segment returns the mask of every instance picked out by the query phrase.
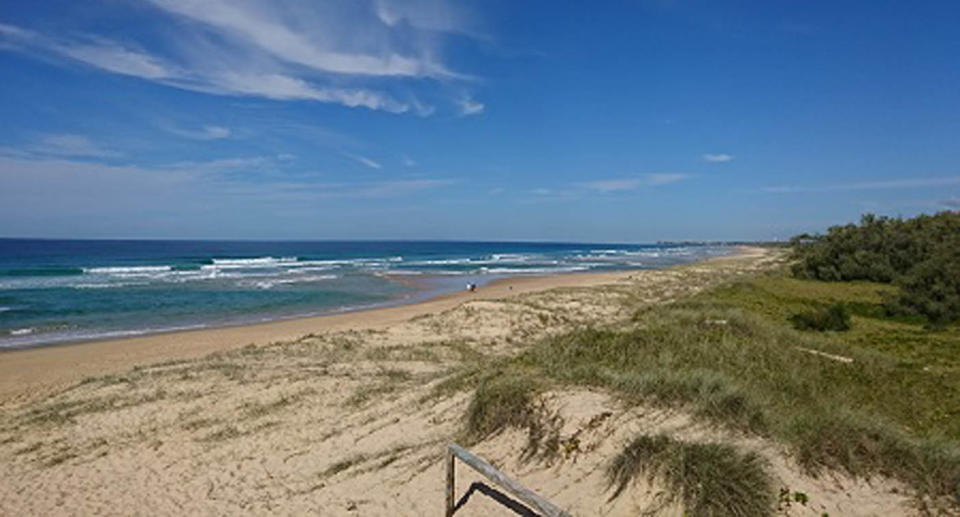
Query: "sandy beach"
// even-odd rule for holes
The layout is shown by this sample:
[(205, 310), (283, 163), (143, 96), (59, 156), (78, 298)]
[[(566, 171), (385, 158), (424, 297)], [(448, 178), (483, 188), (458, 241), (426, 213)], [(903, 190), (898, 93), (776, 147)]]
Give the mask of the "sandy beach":
[[(0, 375), (6, 402), (0, 417), (0, 513), (7, 515), (205, 515), (427, 515), (443, 511), (443, 449), (458, 439), (471, 393), (436, 391), (455, 369), (479, 358), (508, 357), (549, 335), (585, 326), (609, 325), (628, 320), (637, 308), (666, 302), (780, 264), (780, 255), (760, 249), (744, 249), (740, 255), (667, 269), (505, 280), (473, 293), (458, 293), (415, 305), (300, 320), (18, 351), (0, 355)], [(473, 451), (574, 515), (631, 515), (657, 501), (658, 485), (644, 481), (612, 500), (602, 468), (628, 437), (637, 432), (665, 432), (691, 440), (722, 440), (765, 456), (782, 484), (811, 495), (818, 504), (795, 509), (788, 515), (871, 515), (909, 512), (904, 487), (884, 480), (862, 481), (839, 476), (810, 477), (785, 456), (781, 445), (703, 425), (685, 411), (624, 406), (609, 394), (579, 388), (545, 393), (543, 406), (557, 418), (559, 436), (577, 437), (577, 453), (554, 461), (521, 461), (527, 438), (523, 431), (508, 431), (470, 446)], [(509, 515), (491, 500), (476, 494), (456, 515)], [(458, 494), (478, 477), (462, 466), (458, 471)], [(681, 507), (668, 507), (660, 514), (682, 515)]]

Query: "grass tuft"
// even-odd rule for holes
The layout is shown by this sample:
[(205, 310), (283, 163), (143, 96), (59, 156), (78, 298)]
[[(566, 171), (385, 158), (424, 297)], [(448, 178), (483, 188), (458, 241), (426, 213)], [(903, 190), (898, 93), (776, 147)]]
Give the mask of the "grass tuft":
[(539, 389), (538, 383), (527, 377), (500, 377), (481, 382), (467, 409), (465, 434), (469, 441), (475, 442), (499, 433), (508, 428), (530, 429), (537, 426), (538, 418), (538, 410), (536, 396)]
[(744, 453), (729, 445), (713, 443), (690, 443), (678, 441), (665, 435), (650, 436), (642, 435), (635, 438), (610, 463), (606, 472), (608, 483), (613, 492), (610, 499), (616, 499), (638, 476), (646, 476), (649, 481), (660, 480), (667, 490), (660, 504), (665, 506), (678, 501), (683, 504), (686, 514), (701, 516), (738, 516), (751, 517), (769, 515), (773, 512), (774, 498), (773, 485), (762, 458), (754, 452)]

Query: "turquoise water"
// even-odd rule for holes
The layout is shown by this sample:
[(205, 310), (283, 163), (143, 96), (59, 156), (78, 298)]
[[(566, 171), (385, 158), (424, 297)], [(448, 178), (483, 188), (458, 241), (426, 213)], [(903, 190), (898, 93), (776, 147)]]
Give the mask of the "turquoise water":
[(299, 317), (411, 302), (501, 277), (634, 268), (658, 268), (730, 252), (726, 247), (660, 245), (610, 245), (555, 243), (428, 242), (329, 242), (119, 241), (0, 239), (0, 348), (13, 348)]

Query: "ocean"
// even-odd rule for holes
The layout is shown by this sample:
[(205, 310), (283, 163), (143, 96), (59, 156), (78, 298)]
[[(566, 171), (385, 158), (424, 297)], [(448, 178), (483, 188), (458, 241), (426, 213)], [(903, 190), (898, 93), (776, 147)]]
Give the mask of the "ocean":
[(16, 348), (294, 318), (409, 303), (463, 288), (469, 283), (483, 284), (500, 277), (641, 268), (658, 268), (730, 253), (731, 248), (720, 246), (578, 244), (570, 243), (349, 241), (271, 242), (251, 241), (72, 240), (0, 239), (0, 348)]

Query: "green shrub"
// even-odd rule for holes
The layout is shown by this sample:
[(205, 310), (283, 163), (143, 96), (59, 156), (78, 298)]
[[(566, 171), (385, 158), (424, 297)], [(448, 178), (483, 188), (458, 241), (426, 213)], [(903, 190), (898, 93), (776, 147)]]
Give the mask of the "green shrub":
[(797, 330), (830, 331), (845, 331), (851, 329), (850, 316), (845, 306), (841, 304), (833, 304), (828, 307), (814, 310), (797, 313), (790, 317), (790, 321)]
[(888, 303), (888, 309), (895, 314), (920, 314), (936, 325), (960, 318), (960, 212), (942, 212), (935, 215), (922, 215), (908, 220), (864, 215), (859, 225), (851, 224), (829, 228), (826, 235), (815, 236), (801, 235), (792, 240), (796, 262), (791, 268), (795, 277), (828, 281), (851, 281), (862, 280), (897, 284), (901, 289), (902, 294)]
[(916, 313), (924, 315), (934, 324), (945, 324), (960, 317), (960, 244), (954, 243), (950, 246), (945, 246), (929, 259), (918, 264), (905, 275), (898, 279), (896, 283), (901, 289), (901, 295), (889, 305), (896, 312)]

